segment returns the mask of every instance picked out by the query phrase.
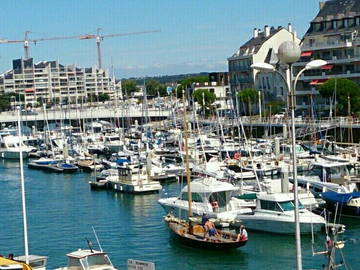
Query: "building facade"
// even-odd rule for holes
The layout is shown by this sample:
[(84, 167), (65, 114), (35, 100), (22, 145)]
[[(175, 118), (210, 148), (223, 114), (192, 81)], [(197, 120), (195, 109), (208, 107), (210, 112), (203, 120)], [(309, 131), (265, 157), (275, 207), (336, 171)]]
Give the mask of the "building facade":
[(298, 83), (296, 95), (297, 99), (297, 109), (309, 112), (323, 110), (328, 107), (329, 101), (321, 99), (318, 91), (319, 86), (331, 78), (343, 78), (350, 79), (360, 84), (360, 1), (356, 0), (330, 0), (332, 1), (321, 2), (319, 11), (315, 18), (310, 22), (310, 26), (302, 40), (301, 47), (302, 52), (300, 60), (293, 65), (295, 74), (310, 61), (316, 59), (321, 59), (325, 60), (329, 63), (320, 70), (308, 70), (301, 76)]
[(215, 94), (216, 98), (215, 102), (218, 108), (221, 109), (227, 109), (231, 108), (229, 103), (231, 96), (230, 87), (228, 83), (229, 82), (228, 77), (228, 73), (226, 72), (212, 72), (214, 73), (209, 73), (209, 82), (201, 83), (196, 83), (193, 87), (193, 91), (200, 90), (200, 89), (207, 90)]
[(107, 72), (101, 69), (96, 69), (95, 67), (87, 68), (78, 68), (73, 65), (69, 66), (60, 65), (57, 61), (44, 61), (34, 64), (32, 58), (27, 59), (19, 59), (13, 60), (13, 69), (6, 72), (0, 75), (0, 93), (11, 93), (24, 94), (26, 104), (31, 103), (33, 105), (40, 100), (44, 102), (67, 102), (76, 103), (85, 102), (100, 94), (108, 94), (110, 98), (114, 98), (114, 85)]
[(279, 99), (286, 101), (288, 96), (286, 84), (282, 78), (277, 73), (269, 73), (252, 70), (250, 66), (254, 63), (267, 63), (275, 65), (278, 64), (277, 52), (279, 45), (286, 41), (294, 40), (299, 43), (300, 42), (292, 28), (290, 23), (287, 28), (281, 27), (276, 28), (265, 25), (263, 32), (255, 27), (252, 38), (242, 45), (232, 56), (228, 58), (228, 63), (231, 91), (233, 95), (245, 88), (254, 88), (260, 91), (262, 91), (265, 101), (269, 101)]

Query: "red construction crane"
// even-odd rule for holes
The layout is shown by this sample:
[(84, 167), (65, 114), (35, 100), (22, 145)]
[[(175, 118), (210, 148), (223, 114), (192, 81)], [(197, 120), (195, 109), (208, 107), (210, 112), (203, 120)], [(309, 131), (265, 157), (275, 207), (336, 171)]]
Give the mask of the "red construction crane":
[(151, 33), (160, 32), (160, 30), (151, 30), (147, 31), (135, 32), (122, 33), (102, 35), (100, 34), (101, 28), (97, 28), (97, 34), (89, 34), (70, 36), (64, 36), (44, 38), (29, 39), (29, 35), (30, 31), (25, 31), (25, 35), (23, 40), (11, 40), (1, 39), (0, 44), (20, 43), (24, 43), (24, 58), (27, 59), (30, 57), (29, 48), (31, 43), (37, 44), (35, 43), (42, 41), (54, 40), (73, 39), (87, 40), (88, 39), (96, 39), (97, 50), (97, 54), (98, 68), (100, 69), (102, 66), (101, 48), (100, 45), (101, 41), (105, 38), (112, 37), (117, 37), (124, 36), (137, 35)]

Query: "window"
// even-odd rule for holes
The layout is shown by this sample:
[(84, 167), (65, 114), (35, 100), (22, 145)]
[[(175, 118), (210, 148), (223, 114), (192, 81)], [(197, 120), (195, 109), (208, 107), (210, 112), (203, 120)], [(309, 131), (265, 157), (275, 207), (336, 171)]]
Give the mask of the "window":
[(349, 18), (348, 21), (348, 27), (354, 27), (356, 22), (355, 23), (355, 18)]
[(333, 22), (332, 20), (333, 27), (331, 28), (336, 29), (337, 27), (337, 22), (335, 19)]
[(282, 210), (277, 203), (277, 202), (274, 201), (260, 200), (261, 208), (265, 210), (277, 211), (281, 212)]
[[(203, 202), (201, 195), (198, 193), (191, 193), (192, 197), (192, 201), (195, 202)], [(186, 192), (182, 193), (181, 199), (185, 201), (189, 200), (188, 199), (188, 194), (189, 193)]]
[(331, 21), (327, 21), (326, 23), (325, 21), (325, 29), (327, 30), (331, 30), (333, 26)]
[(209, 198), (209, 202), (214, 201), (216, 201), (217, 202), (219, 207), (222, 208), (220, 207), (225, 207), (226, 205), (226, 193), (227, 192), (224, 191), (220, 192), (212, 193)]
[(314, 28), (315, 32), (317, 32), (321, 31), (321, 23), (314, 23)]

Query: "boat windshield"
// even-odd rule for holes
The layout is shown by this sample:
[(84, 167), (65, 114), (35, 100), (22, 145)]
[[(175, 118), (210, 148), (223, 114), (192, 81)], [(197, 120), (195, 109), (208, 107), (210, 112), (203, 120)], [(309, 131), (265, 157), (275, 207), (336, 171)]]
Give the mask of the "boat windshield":
[[(193, 192), (191, 193), (192, 201), (195, 202), (203, 202), (202, 196), (198, 193)], [(188, 199), (188, 194), (187, 192), (183, 192), (181, 198), (182, 200), (187, 201)]]
[[(278, 203), (283, 211), (293, 211), (295, 209), (294, 202), (295, 201), (286, 201), (282, 202), (278, 202)], [(304, 207), (299, 201), (299, 209), (304, 209)]]
[(308, 173), (307, 175), (310, 176), (319, 176), (321, 180), (328, 180), (335, 177), (335, 178), (340, 177), (348, 176), (349, 175), (349, 171), (346, 165), (340, 166), (327, 167), (323, 167), (318, 165), (314, 165)]
[(90, 255), (92, 256), (88, 256), (86, 259), (88, 267), (91, 267), (97, 265), (111, 265), (110, 261), (108, 257), (103, 255)]

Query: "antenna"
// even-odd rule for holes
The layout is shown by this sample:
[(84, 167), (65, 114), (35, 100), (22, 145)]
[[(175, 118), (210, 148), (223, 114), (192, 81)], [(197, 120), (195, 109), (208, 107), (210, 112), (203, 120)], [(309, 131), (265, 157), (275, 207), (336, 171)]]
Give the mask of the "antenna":
[(92, 254), (93, 253), (94, 253), (93, 249), (92, 248), (92, 243), (89, 239), (85, 238), (87, 242), (89, 248)]
[(103, 250), (100, 243), (96, 232), (93, 226), (92, 225), (92, 229), (94, 233), (96, 239), (101, 252), (103, 252)]

